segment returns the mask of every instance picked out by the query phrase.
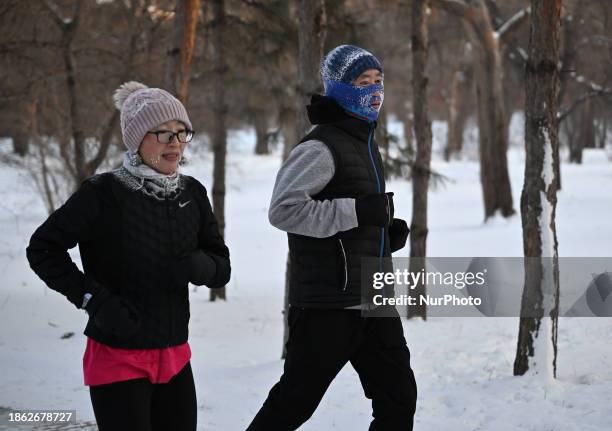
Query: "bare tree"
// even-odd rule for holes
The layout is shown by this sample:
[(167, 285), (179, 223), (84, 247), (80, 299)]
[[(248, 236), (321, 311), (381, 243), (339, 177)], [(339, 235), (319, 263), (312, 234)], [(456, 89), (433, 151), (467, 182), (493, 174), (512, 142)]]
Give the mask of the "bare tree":
[[(297, 0), (298, 12), (298, 61), (296, 93), (296, 139), (306, 134), (310, 127), (306, 112), (306, 108), (311, 96), (319, 90), (319, 66), (322, 55), (326, 32), (325, 0)], [(289, 335), (289, 331), (287, 318), (289, 305), (288, 300), (289, 295), (290, 261), (288, 253), (287, 257), (284, 306), (284, 328), (282, 354), (282, 358), (285, 358), (286, 352), (285, 345)], [(288, 145), (294, 146), (296, 142)]]
[(521, 209), (525, 263), (525, 272), (518, 342), (513, 374), (520, 375), (530, 372), (552, 378), (556, 377), (557, 337), (559, 297), (558, 246), (555, 223), (557, 183), (555, 179), (554, 155), (558, 142), (558, 128), (557, 109), (559, 86), (559, 51), (561, 0), (532, 0), (531, 23), (526, 71), (525, 131), (526, 158), (525, 180), (521, 198)]
[(518, 28), (528, 15), (528, 9), (522, 9), (496, 30), (493, 23), (487, 2), (483, 0), (433, 0), (434, 5), (462, 19), (466, 33), (474, 48), (474, 76), (476, 84), (477, 107), (479, 132), (480, 169), (485, 215), (485, 220), (499, 211), (505, 218), (515, 213), (507, 165), (508, 129), (508, 121), (505, 109), (503, 86), (503, 70), (501, 44)]
[[(213, 210), (216, 217), (221, 235), (224, 236), (225, 230), (226, 161), (227, 149), (227, 127), (226, 123), (227, 109), (225, 94), (225, 77), (227, 70), (224, 51), (224, 36), (226, 20), (224, 0), (212, 0), (213, 30), (212, 36), (213, 56), (212, 60), (215, 78), (215, 85), (213, 91), (213, 121), (212, 142), (214, 159), (213, 166), (213, 181), (212, 192)], [(226, 288), (210, 289), (210, 300), (226, 299)]]
[(463, 134), (466, 122), (468, 118), (469, 112), (466, 105), (467, 91), (472, 85), (471, 50), (471, 45), (466, 43), (464, 46), (464, 52), (453, 74), (450, 86), (450, 93), (448, 103), (448, 135), (447, 144), (444, 153), (444, 160), (449, 161), (453, 154), (460, 154), (463, 143)]
[(76, 187), (91, 174), (86, 171), (85, 150), (85, 136), (81, 122), (81, 115), (76, 85), (76, 67), (73, 50), (73, 43), (79, 23), (83, 0), (76, 0), (72, 17), (68, 18), (62, 16), (58, 6), (50, 0), (45, 0), (43, 4), (52, 16), (54, 21), (61, 33), (61, 53), (65, 71), (67, 94), (69, 103), (70, 121), (70, 125), (73, 142), (73, 153), (72, 168), (74, 172)]
[(178, 0), (176, 5), (172, 40), (167, 55), (165, 85), (167, 90), (176, 95), (185, 104), (187, 100), (188, 90), (191, 66), (195, 45), (197, 23), (200, 10), (200, 0)]
[[(134, 67), (134, 55), (138, 39), (143, 36), (139, 33), (140, 18), (146, 9), (146, 2), (139, 6), (126, 2), (115, 8), (99, 5), (93, 6), (81, 1), (72, 4), (71, 17), (67, 18), (64, 10), (51, 0), (36, 2), (39, 9), (33, 9), (29, 12), (42, 14), (37, 18), (44, 23), (34, 27), (29, 40), (14, 40), (8, 43), (18, 48), (23, 45), (23, 59), (26, 66), (31, 58), (36, 58), (36, 69), (22, 69), (23, 75), (14, 75), (13, 80), (30, 89), (20, 102), (23, 109), (21, 119), (27, 132), (27, 138), (34, 146), (29, 160), (23, 160), (20, 165), (28, 170), (49, 212), (53, 211), (62, 200), (86, 178), (93, 174), (106, 159), (117, 132), (119, 113), (111, 107), (110, 100), (99, 104), (105, 109), (96, 111), (95, 120), (91, 121), (93, 85), (85, 86), (81, 84), (86, 77), (99, 76), (88, 63), (95, 54), (119, 63), (115, 74), (105, 78), (114, 86), (129, 78)], [(127, 42), (121, 51), (114, 51), (104, 44), (113, 38), (88, 39), (80, 28), (92, 24), (88, 20), (98, 11), (108, 15), (116, 11), (128, 19), (123, 23)]]
[[(412, 35), (411, 40), (412, 54), (414, 125), (416, 144), (416, 156), (412, 168), (412, 182), (413, 190), (412, 213), (410, 244), (410, 271), (414, 273), (420, 272), (425, 266), (426, 248), (428, 229), (427, 223), (428, 195), (432, 142), (432, 134), (427, 93), (428, 81), (426, 70), (428, 54), (428, 41), (427, 12), (429, 5), (429, 0), (414, 0), (412, 6)], [(418, 302), (416, 306), (408, 306), (408, 317), (414, 317), (419, 316), (426, 320), (426, 306)], [(425, 294), (426, 285), (420, 284), (413, 290), (413, 294), (417, 296)]]
[(306, 112), (306, 105), (310, 102), (310, 97), (320, 89), (319, 64), (322, 56), (326, 30), (326, 20), (324, 0), (298, 0), (298, 18), (299, 22), (298, 39), (298, 66), (296, 107), (297, 117), (296, 133), (298, 137), (304, 135), (310, 127)]

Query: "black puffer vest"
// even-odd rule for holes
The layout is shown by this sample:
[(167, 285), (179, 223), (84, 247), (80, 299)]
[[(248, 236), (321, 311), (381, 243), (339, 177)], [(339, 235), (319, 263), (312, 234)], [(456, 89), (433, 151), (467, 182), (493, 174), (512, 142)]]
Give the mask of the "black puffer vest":
[[(314, 308), (342, 308), (361, 304), (361, 258), (378, 258), (390, 256), (388, 229), (371, 226), (361, 226), (326, 238), (317, 238), (288, 233), (290, 260), (290, 290), (289, 301), (291, 305)], [(381, 156), (373, 136), (376, 125), (349, 115), (329, 97), (314, 96), (308, 108), (309, 120), (317, 126), (300, 141), (321, 140), (330, 150), (335, 160), (335, 172), (331, 181), (313, 199), (322, 201), (340, 198), (356, 198), (364, 195), (385, 192), (385, 183)]]

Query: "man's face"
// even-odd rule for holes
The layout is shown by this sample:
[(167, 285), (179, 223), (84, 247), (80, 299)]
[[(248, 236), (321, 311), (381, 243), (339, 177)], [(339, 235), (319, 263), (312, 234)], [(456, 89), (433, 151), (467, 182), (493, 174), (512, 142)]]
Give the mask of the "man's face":
[[(353, 85), (357, 87), (366, 87), (375, 84), (379, 84), (383, 85), (383, 75), (379, 70), (375, 69), (368, 69), (353, 81)], [(374, 109), (379, 110), (381, 105), (381, 96), (380, 92), (374, 92), (373, 96), (371, 105)]]

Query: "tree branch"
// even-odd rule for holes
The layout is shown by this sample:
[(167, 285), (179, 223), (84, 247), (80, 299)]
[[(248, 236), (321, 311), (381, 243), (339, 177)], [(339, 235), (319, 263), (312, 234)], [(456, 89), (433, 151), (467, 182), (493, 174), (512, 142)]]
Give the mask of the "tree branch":
[(468, 13), (470, 8), (469, 5), (462, 0), (431, 0), (431, 5), (447, 12), (458, 17), (465, 18)]
[(508, 39), (526, 20), (529, 16), (531, 12), (531, 7), (527, 7), (520, 10), (505, 22), (497, 31), (497, 35), (499, 39), (504, 41)]
[(604, 89), (597, 91), (591, 91), (582, 95), (577, 99), (564, 111), (557, 114), (558, 122), (559, 124), (563, 122), (572, 112), (582, 104), (588, 100), (593, 98), (600, 97), (612, 96), (612, 89)]
[(43, 2), (42, 0), (42, 5), (50, 12), (56, 23), (60, 28), (65, 26), (69, 21), (62, 17), (60, 13), (59, 8), (55, 3), (50, 0), (44, 0)]

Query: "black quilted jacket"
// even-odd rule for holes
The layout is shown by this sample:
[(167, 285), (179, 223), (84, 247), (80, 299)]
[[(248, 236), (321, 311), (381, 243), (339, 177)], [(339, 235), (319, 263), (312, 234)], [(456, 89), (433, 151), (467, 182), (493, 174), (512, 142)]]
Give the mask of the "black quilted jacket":
[[(31, 267), (48, 286), (66, 296), (77, 308), (81, 307), (84, 293), (92, 291), (98, 284), (125, 298), (139, 312), (141, 323), (139, 331), (128, 338), (107, 334), (100, 330), (90, 317), (84, 333), (95, 340), (114, 347), (137, 349), (167, 347), (181, 344), (187, 341), (190, 314), (187, 282), (176, 274), (176, 260), (200, 248), (214, 260), (217, 268), (207, 287), (221, 287), (228, 282), (231, 270), (228, 250), (219, 232), (204, 186), (192, 177), (181, 175), (178, 190), (161, 198), (139, 187), (138, 179), (123, 169), (96, 175), (84, 182), (79, 189), (34, 232), (27, 248), (27, 257)], [(78, 244), (84, 271), (82, 273), (72, 261), (67, 251)]]

